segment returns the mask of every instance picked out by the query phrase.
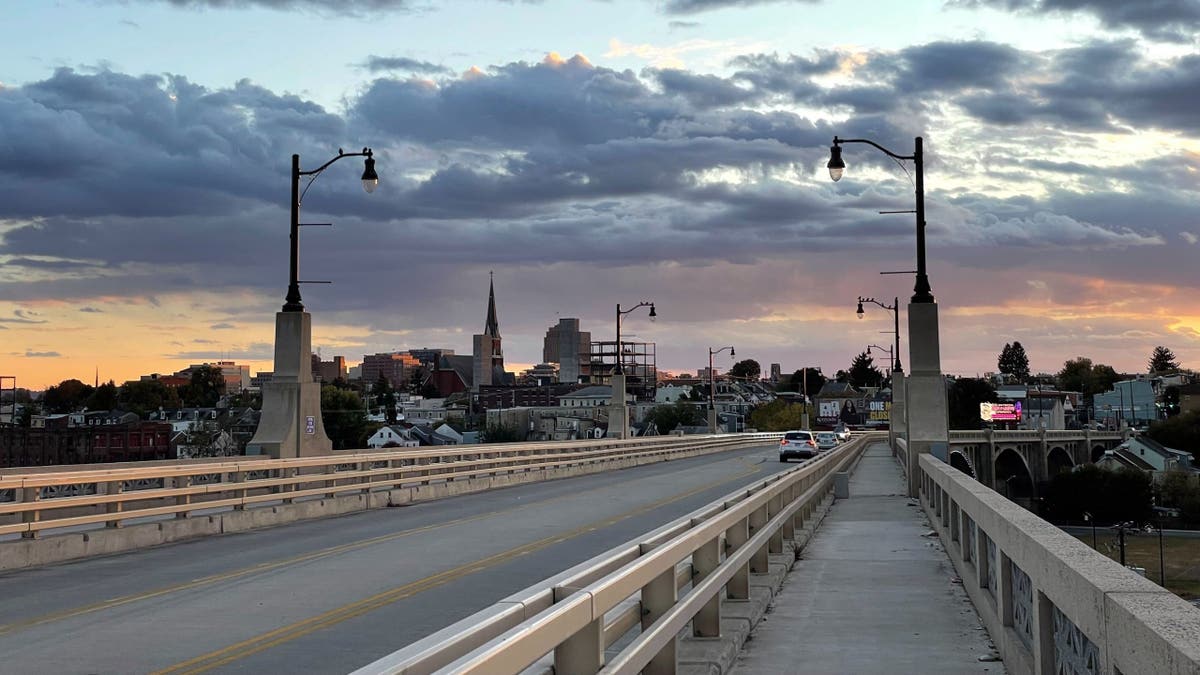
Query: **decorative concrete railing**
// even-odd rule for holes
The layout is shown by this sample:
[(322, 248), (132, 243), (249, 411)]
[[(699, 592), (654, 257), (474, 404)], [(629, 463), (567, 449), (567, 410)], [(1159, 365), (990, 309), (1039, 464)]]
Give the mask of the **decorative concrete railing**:
[[(20, 535), (20, 539), (0, 542), (0, 570), (140, 547), (188, 537), (233, 531), (504, 486), (776, 442), (778, 432), (628, 439), (606, 439), (551, 443), (445, 446), (434, 449), (345, 453), (298, 459), (241, 457), (207, 461), (156, 462), (150, 467), (136, 462), (80, 467), (47, 467), (6, 470), (0, 474), (0, 490), (10, 490), (13, 500), (0, 503), (0, 535)], [(65, 532), (39, 545), (42, 533)]]
[(981, 443), (986, 442), (990, 439), (994, 441), (1021, 442), (1028, 442), (1039, 441), (1044, 437), (1048, 440), (1120, 440), (1124, 437), (1122, 432), (1079, 430), (950, 430), (949, 435), (950, 444)]
[(1089, 546), (930, 455), (919, 457), (921, 501), (1009, 672), (1025, 673), (1197, 675), (1200, 671), (1200, 611), (1179, 597), (1092, 550)]
[[(820, 503), (829, 496), (835, 472), (847, 470), (870, 442), (887, 438), (882, 434), (862, 435), (816, 459), (731, 494), (669, 524), (511, 596), (432, 635), (356, 671), (355, 675), (449, 673), (498, 675), (518, 673), (551, 657), (553, 672), (562, 675), (606, 673), (661, 674), (676, 672), (678, 635), (690, 622), (695, 637), (721, 638), (721, 599), (748, 600), (751, 575), (768, 573), (769, 554), (784, 552), (785, 540), (793, 540)], [(606, 650), (618, 643), (625, 646), (606, 664)]]

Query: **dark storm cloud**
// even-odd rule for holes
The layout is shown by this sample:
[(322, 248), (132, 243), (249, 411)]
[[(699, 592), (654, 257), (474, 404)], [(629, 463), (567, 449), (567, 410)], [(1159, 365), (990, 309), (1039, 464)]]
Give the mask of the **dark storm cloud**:
[(677, 69), (654, 70), (652, 74), (666, 93), (681, 96), (689, 101), (694, 107), (702, 109), (727, 107), (733, 105), (749, 103), (761, 97), (760, 92), (739, 86), (731, 80), (713, 75), (700, 75)]
[(1093, 15), (1106, 27), (1112, 29), (1131, 28), (1153, 38), (1170, 41), (1194, 41), (1196, 29), (1200, 28), (1200, 1), (1196, 0), (951, 0), (950, 5), (966, 7), (991, 7), (1004, 10), (1031, 13), (1055, 13), (1059, 14), (1084, 13)]
[(377, 73), (393, 71), (405, 71), (420, 74), (448, 74), (452, 72), (450, 68), (429, 62), (405, 57), (388, 57), (369, 55), (361, 66), (371, 73)]

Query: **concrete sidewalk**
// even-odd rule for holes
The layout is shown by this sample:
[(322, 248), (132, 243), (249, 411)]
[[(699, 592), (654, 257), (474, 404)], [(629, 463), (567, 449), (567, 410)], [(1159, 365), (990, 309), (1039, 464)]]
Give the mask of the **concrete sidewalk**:
[(850, 479), (850, 499), (837, 501), (792, 569), (766, 618), (756, 628), (738, 658), (733, 672), (739, 675), (798, 673), (1004, 673), (1003, 663), (978, 660), (995, 652), (937, 537), (923, 536), (933, 530), (920, 508), (906, 497), (902, 471), (884, 443), (870, 447)]

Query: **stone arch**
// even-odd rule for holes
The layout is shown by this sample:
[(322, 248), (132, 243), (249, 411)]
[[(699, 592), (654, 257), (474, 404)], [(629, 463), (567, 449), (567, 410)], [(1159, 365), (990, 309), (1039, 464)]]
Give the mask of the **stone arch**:
[(1074, 460), (1066, 449), (1056, 446), (1050, 449), (1047, 455), (1047, 478), (1051, 478), (1059, 473), (1069, 471), (1073, 469), (1075, 465)]
[(954, 468), (976, 479), (977, 477), (973, 464), (968, 456), (963, 452), (957, 449), (950, 452), (950, 465)]
[(998, 453), (994, 462), (994, 478), (993, 489), (1014, 501), (1034, 499), (1034, 480), (1033, 475), (1024, 457), (1016, 450), (1012, 448), (1005, 448)]

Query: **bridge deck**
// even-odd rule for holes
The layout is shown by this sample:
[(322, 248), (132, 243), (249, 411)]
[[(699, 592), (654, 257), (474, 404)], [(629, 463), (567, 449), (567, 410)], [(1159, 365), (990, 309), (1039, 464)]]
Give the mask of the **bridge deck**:
[(994, 653), (985, 629), (955, 575), (954, 569), (937, 539), (923, 536), (933, 530), (916, 502), (905, 497), (905, 479), (885, 444), (871, 446), (850, 479), (850, 499), (837, 501), (807, 547), (775, 601), (773, 610), (756, 630), (739, 657), (735, 673), (742, 675), (757, 673), (935, 673), (1004, 672), (1003, 663), (980, 661), (978, 657)]

